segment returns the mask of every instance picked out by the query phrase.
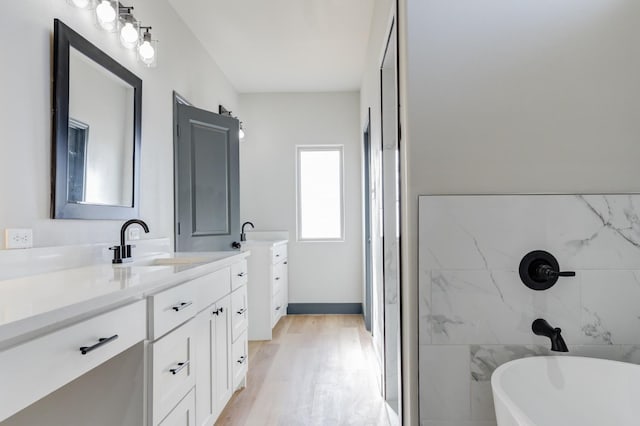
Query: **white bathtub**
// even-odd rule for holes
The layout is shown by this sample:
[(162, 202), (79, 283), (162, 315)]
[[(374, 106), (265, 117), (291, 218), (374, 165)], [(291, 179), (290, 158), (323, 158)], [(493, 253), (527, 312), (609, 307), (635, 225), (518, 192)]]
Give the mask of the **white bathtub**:
[(621, 362), (582, 357), (562, 356), (549, 356), (518, 359), (504, 364), (494, 371), (491, 380), (498, 426), (640, 426), (640, 366)]

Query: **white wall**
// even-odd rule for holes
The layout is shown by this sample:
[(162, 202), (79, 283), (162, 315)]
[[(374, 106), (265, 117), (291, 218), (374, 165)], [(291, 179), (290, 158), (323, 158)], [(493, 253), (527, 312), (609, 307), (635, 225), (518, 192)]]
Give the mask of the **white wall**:
[[(241, 222), (252, 221), (258, 230), (289, 230), (289, 298), (291, 303), (361, 303), (363, 299), (362, 288), (362, 239), (360, 153), (361, 139), (358, 116), (360, 95), (356, 92), (339, 93), (258, 94), (244, 94), (240, 96), (241, 116), (247, 135), (240, 145)], [(323, 144), (344, 144), (345, 228), (345, 242), (296, 242), (296, 145), (318, 145)]]
[(135, 0), (135, 13), (145, 24), (152, 25), (154, 37), (160, 40), (158, 68), (146, 69), (137, 62), (134, 53), (121, 47), (115, 34), (107, 34), (96, 27), (91, 12), (75, 9), (64, 0), (24, 0), (7, 3), (3, 9), (3, 24), (0, 28), (2, 66), (0, 70), (0, 90), (4, 101), (0, 107), (0, 126), (3, 132), (0, 141), (0, 228), (15, 227), (34, 228), (34, 246), (50, 246), (83, 243), (117, 241), (121, 221), (50, 220), (51, 84), (53, 18), (59, 18), (143, 79), (141, 194), (140, 217), (150, 225), (151, 237), (173, 237), (172, 91), (176, 90), (197, 106), (217, 112), (219, 102), (237, 112), (237, 94), (215, 63), (165, 0)]
[[(411, 328), (417, 324), (417, 202), (419, 194), (430, 194), (632, 192), (640, 190), (639, 145), (640, 123), (640, 34), (636, 29), (640, 15), (640, 3), (629, 0), (553, 0), (514, 2), (506, 0), (473, 1), (419, 0), (401, 0), (402, 16), (407, 17), (401, 30), (401, 53), (405, 84), (402, 94), (407, 109), (403, 125), (406, 148), (403, 158), (408, 178), (405, 182), (405, 241), (403, 279), (403, 302)], [(417, 351), (414, 329), (409, 335), (413, 352)], [(405, 370), (417, 371), (416, 360), (405, 365)]]

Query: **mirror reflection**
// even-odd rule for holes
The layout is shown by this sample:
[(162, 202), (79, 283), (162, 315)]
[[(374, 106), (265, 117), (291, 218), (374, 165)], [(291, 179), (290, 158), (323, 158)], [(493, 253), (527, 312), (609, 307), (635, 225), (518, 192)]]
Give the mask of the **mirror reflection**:
[(122, 206), (133, 206), (134, 156), (134, 102), (135, 88), (71, 46), (69, 54), (69, 111), (68, 136), (67, 202), (71, 203)]

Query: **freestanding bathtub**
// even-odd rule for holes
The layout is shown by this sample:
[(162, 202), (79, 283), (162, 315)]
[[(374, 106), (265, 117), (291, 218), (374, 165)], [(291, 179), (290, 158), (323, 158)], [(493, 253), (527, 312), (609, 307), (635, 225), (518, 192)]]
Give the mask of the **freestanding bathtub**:
[(564, 356), (542, 356), (515, 360), (504, 364), (494, 371), (491, 380), (498, 426), (640, 426), (640, 366), (621, 362), (582, 357)]

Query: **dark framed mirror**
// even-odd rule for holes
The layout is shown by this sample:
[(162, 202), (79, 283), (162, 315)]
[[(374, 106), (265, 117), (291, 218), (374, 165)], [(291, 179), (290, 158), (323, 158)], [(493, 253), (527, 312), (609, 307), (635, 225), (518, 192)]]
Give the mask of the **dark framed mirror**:
[(128, 219), (138, 217), (139, 206), (142, 87), (142, 80), (65, 24), (56, 18), (54, 22), (54, 63), (52, 181), (52, 217), (56, 219)]

